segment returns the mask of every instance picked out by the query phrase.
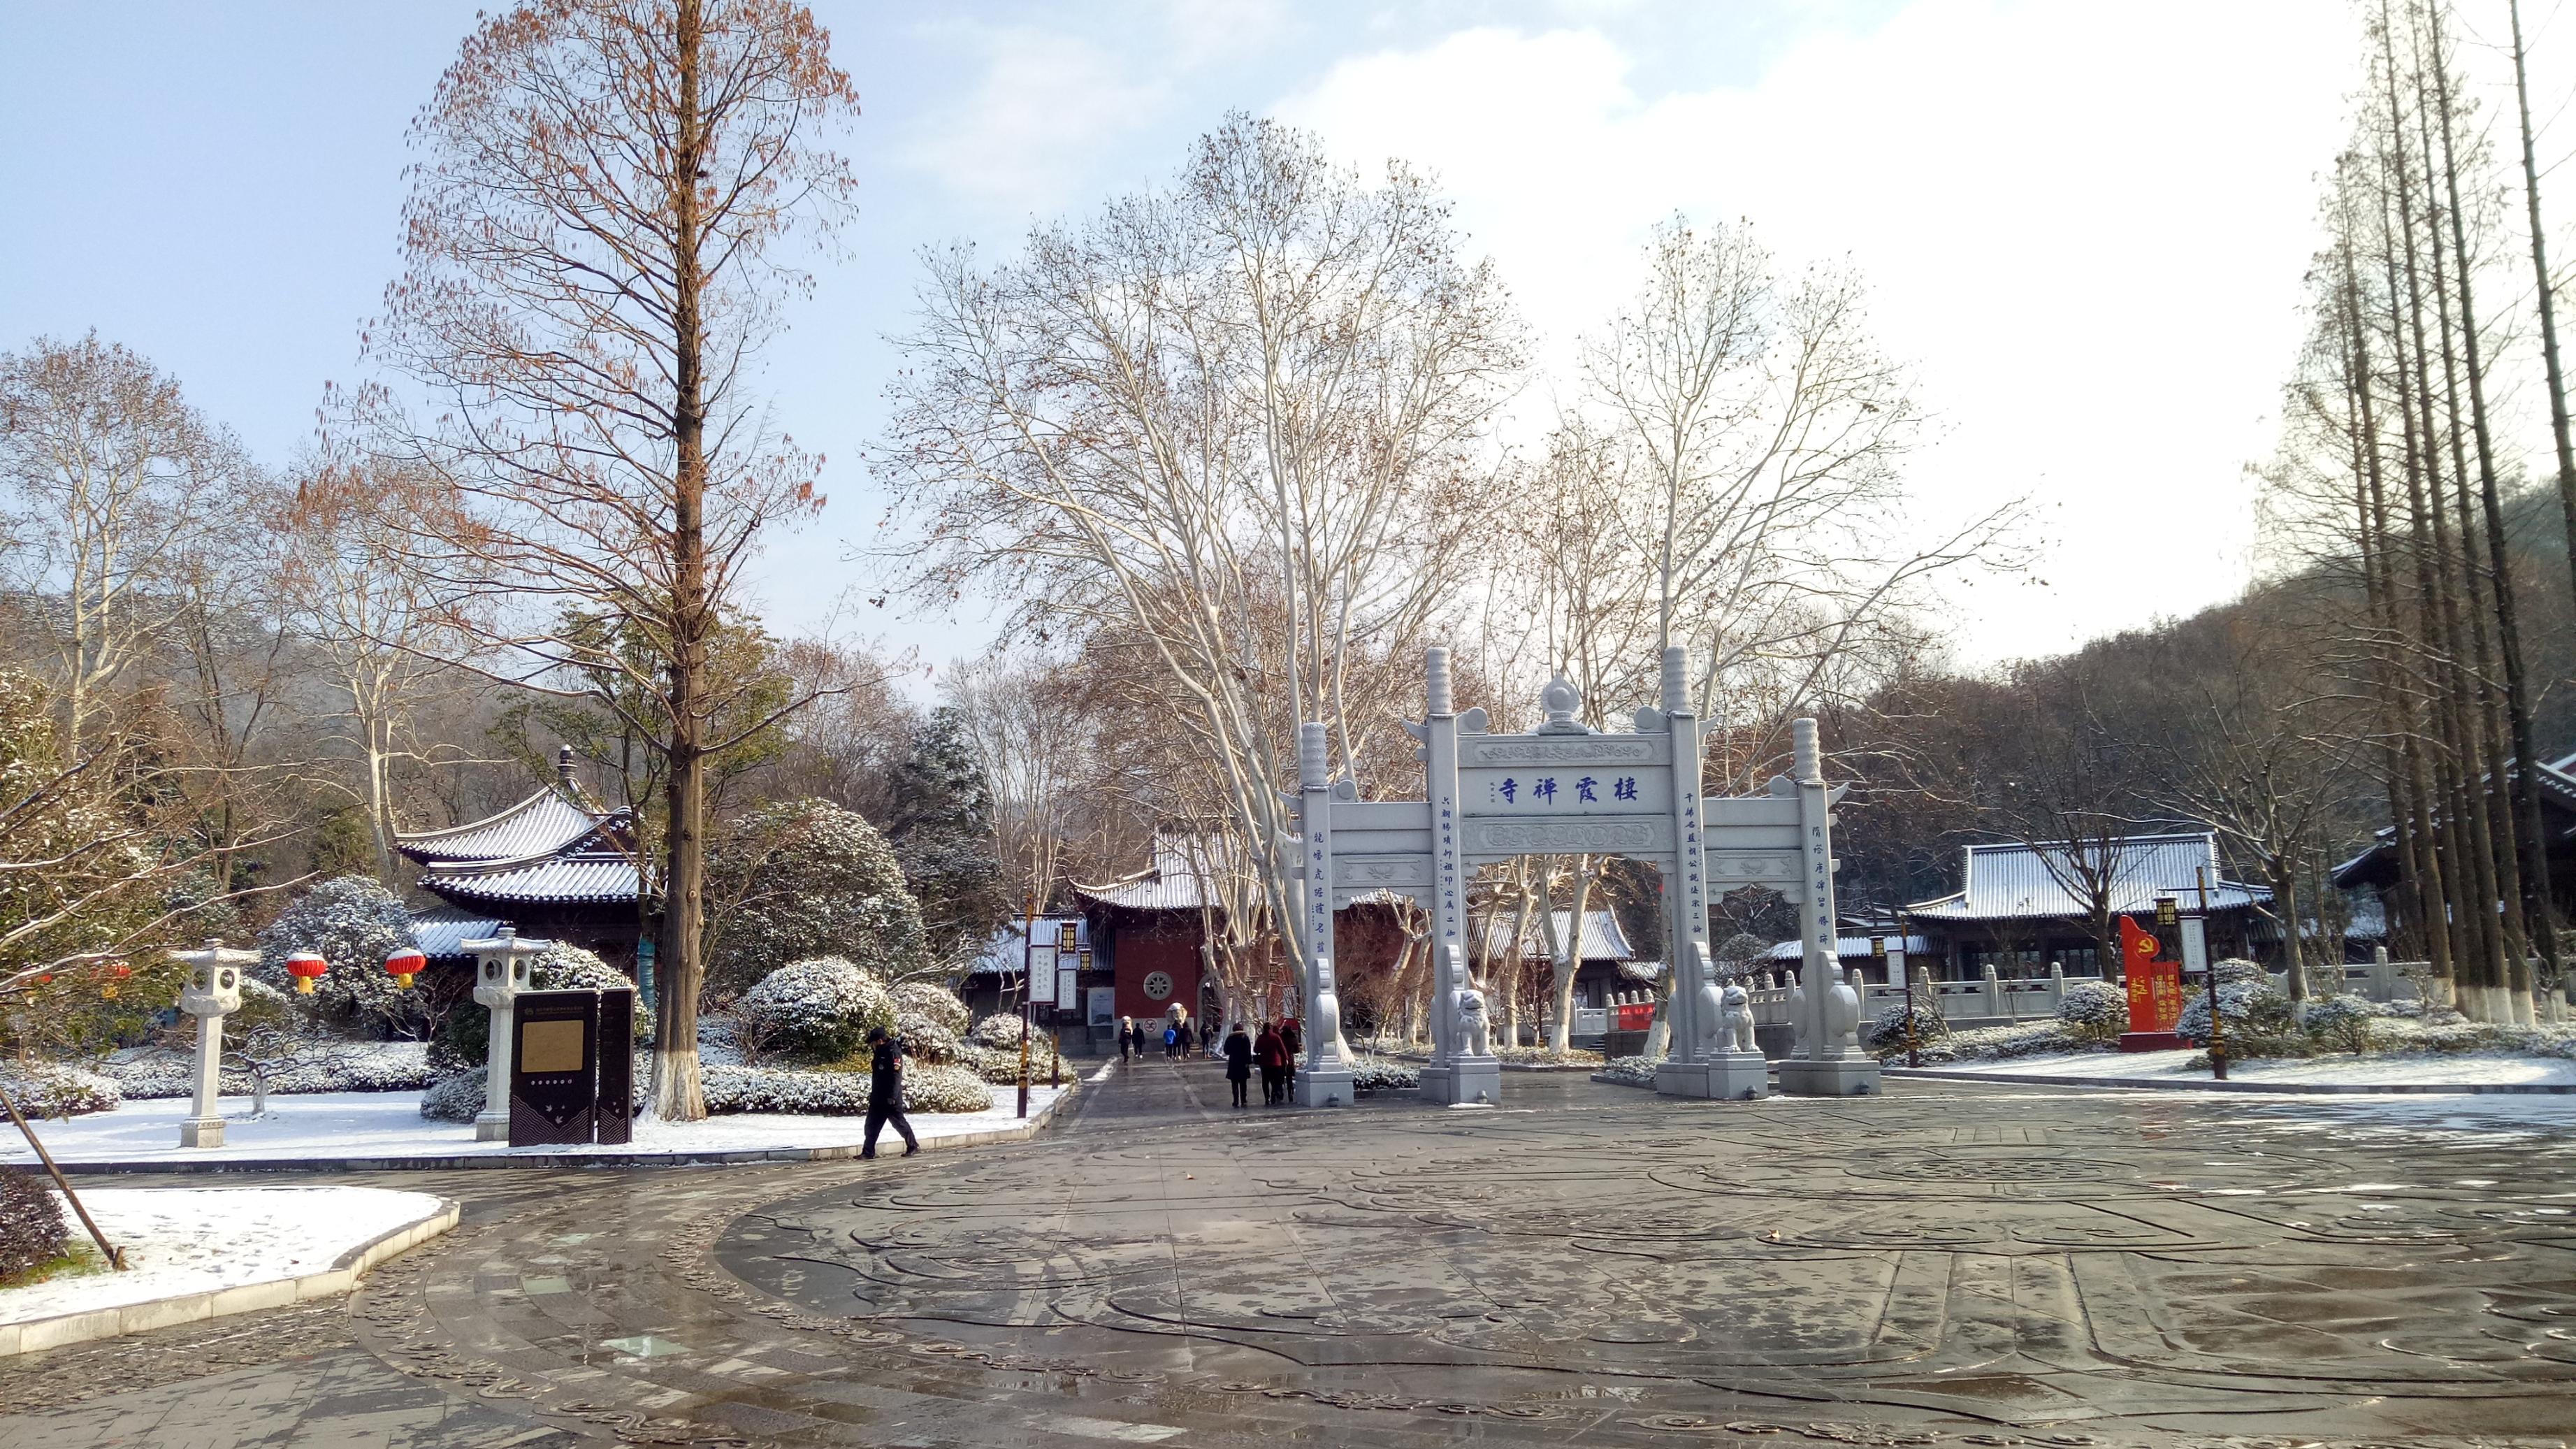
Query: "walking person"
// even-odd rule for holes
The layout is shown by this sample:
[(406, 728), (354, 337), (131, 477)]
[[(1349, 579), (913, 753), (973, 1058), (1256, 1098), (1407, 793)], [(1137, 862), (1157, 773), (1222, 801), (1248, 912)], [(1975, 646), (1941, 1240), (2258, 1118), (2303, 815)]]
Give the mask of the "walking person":
[(902, 1063), (905, 1049), (903, 1041), (881, 1026), (870, 1028), (866, 1039), (871, 1048), (871, 1083), (861, 1158), (875, 1158), (877, 1141), (884, 1126), (890, 1121), (906, 1143), (905, 1157), (914, 1155), (921, 1149), (903, 1110)]
[(1118, 1040), (1122, 1063), (1131, 1059), (1137, 1047), (1137, 1030), (1132, 1017), (1121, 1017), (1118, 1029)]
[(1280, 1029), (1282, 1050), (1281, 1097), (1283, 1101), (1293, 1096), (1293, 1080), (1302, 1050), (1302, 1034), (1294, 1017), (1283, 1020)]
[(1278, 1032), (1265, 1020), (1260, 1026), (1253, 1050), (1261, 1073), (1265, 1106), (1276, 1106), (1281, 1096), (1282, 1064), (1284, 1053)]
[(1253, 1044), (1247, 1036), (1241, 1023), (1237, 1020), (1223, 1043), (1223, 1052), (1226, 1063), (1225, 1074), (1230, 1083), (1233, 1108), (1239, 1109), (1247, 1107), (1247, 1087), (1252, 1068)]

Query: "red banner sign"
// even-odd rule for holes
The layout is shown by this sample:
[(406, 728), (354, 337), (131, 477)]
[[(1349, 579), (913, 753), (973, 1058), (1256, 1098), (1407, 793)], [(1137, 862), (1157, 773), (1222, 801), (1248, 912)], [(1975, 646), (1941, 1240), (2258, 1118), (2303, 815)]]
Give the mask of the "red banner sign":
[(2132, 1032), (2169, 1032), (2177, 1025), (2182, 1010), (2181, 963), (2156, 959), (2160, 949), (2160, 939), (2128, 917), (2119, 918), (2118, 925), (2128, 993), (2130, 1024)]

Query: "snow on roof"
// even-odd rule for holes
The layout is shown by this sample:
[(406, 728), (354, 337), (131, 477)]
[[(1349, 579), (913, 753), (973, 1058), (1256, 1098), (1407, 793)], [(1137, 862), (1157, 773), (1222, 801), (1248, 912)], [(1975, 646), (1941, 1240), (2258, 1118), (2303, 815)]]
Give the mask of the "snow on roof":
[(423, 954), (432, 958), (462, 958), (470, 954), (462, 948), (462, 941), (470, 939), (489, 939), (497, 934), (504, 919), (449, 906), (413, 913), (412, 926), (415, 943)]
[(557, 852), (582, 840), (611, 818), (578, 805), (557, 789), (547, 788), (485, 819), (441, 830), (396, 834), (396, 847), (403, 854), (421, 864), (470, 861), (485, 862), (515, 860)]
[[(1634, 957), (1634, 951), (1610, 910), (1587, 911), (1577, 960), (1625, 961)], [(1498, 956), (1507, 953), (1516, 912), (1498, 912), (1486, 920), (1484, 937), (1485, 955)], [(1545, 925), (1533, 912), (1523, 939), (1521, 955), (1544, 955), (1548, 946)], [(1570, 925), (1571, 910), (1552, 911), (1558, 938), (1562, 940)]]
[[(1875, 936), (1838, 936), (1836, 949), (1838, 959), (1868, 959), (1873, 957)], [(1766, 959), (1793, 962), (1803, 959), (1804, 946), (1801, 940), (1794, 939), (1771, 946)], [(1917, 934), (1905, 935), (1903, 951), (1910, 956), (1928, 956), (1932, 953), (1928, 938)]]
[(522, 861), (486, 863), (433, 863), (419, 884), (452, 903), (635, 903), (641, 886), (634, 862), (621, 853), (601, 852), (567, 856), (545, 855)]
[(1204, 906), (1223, 907), (1223, 899), (1211, 878), (1235, 868), (1241, 854), (1227, 838), (1214, 834), (1157, 833), (1147, 869), (1122, 880), (1099, 885), (1074, 885), (1077, 895), (1097, 903), (1134, 910), (1196, 910)]
[[(2070, 862), (2092, 848), (2067, 842), (2013, 842), (1965, 846), (1965, 885), (1959, 893), (1905, 906), (1902, 914), (1913, 919), (1980, 920), (2090, 916), (2090, 906), (2057, 881), (2042, 853)], [(2267, 888), (2223, 880), (2214, 834), (2203, 832), (2134, 836), (2122, 842), (2113, 861), (2111, 908), (2116, 915), (2151, 911), (2158, 896), (2173, 895), (2187, 905), (2197, 906), (2198, 870), (2207, 868), (2211, 909), (2241, 908), (2271, 899)]]

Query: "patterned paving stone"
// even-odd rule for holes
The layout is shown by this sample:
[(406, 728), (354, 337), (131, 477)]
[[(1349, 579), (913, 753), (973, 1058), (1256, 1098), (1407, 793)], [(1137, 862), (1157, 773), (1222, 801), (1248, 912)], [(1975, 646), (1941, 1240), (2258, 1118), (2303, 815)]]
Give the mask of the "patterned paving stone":
[(2576, 1131), (2478, 1119), (2421, 1127), (2350, 1105), (1902, 1084), (1886, 1099), (1685, 1104), (1563, 1077), (1514, 1078), (1510, 1109), (1454, 1111), (1383, 1099), (1346, 1112), (1229, 1112), (1212, 1071), (1151, 1061), (1087, 1096), (1074, 1119), (1030, 1145), (901, 1161), (712, 1170), (375, 1177), (465, 1200), (459, 1229), (377, 1272), (353, 1299), (0, 1363), (0, 1444), (847, 1444), (939, 1446), (1362, 1444), (2187, 1445), (2563, 1444), (2576, 1419)]

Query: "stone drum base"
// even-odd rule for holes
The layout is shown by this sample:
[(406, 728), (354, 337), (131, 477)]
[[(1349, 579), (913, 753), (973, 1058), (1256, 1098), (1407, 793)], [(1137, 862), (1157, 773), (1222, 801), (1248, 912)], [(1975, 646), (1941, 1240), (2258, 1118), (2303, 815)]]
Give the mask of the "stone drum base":
[(1302, 1068), (1296, 1073), (1293, 1084), (1293, 1098), (1298, 1105), (1310, 1107), (1323, 1106), (1351, 1106), (1356, 1098), (1353, 1076), (1347, 1068), (1308, 1070)]
[(1780, 1091), (1786, 1095), (1815, 1096), (1854, 1096), (1879, 1094), (1882, 1089), (1880, 1064), (1874, 1058), (1855, 1056), (1850, 1058), (1817, 1060), (1798, 1058), (1784, 1059), (1779, 1065)]
[(1663, 1062), (1656, 1067), (1655, 1090), (1662, 1095), (1729, 1100), (1755, 1100), (1769, 1095), (1767, 1060), (1758, 1052), (1725, 1052), (1695, 1063)]
[(1424, 1100), (1450, 1105), (1485, 1103), (1490, 1105), (1499, 1103), (1502, 1095), (1500, 1062), (1498, 1058), (1455, 1058), (1450, 1064), (1425, 1067), (1421, 1075), (1421, 1092)]

